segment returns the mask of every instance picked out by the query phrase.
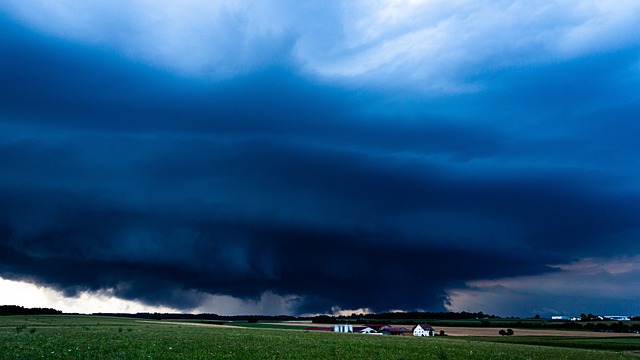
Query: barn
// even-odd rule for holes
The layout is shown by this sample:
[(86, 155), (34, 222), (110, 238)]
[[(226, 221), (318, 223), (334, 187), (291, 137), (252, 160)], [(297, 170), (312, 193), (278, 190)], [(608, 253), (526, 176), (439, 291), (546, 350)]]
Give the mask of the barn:
[(396, 327), (390, 327), (390, 326), (382, 329), (382, 334), (384, 335), (388, 335), (405, 336), (411, 333), (411, 330), (407, 329), (403, 327), (398, 328)]

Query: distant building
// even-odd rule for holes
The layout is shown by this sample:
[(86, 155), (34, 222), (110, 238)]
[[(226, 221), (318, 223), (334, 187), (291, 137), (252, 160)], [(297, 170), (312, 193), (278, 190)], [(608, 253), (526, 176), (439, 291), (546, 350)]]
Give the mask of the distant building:
[(604, 316), (605, 319), (608, 319), (618, 321), (630, 321), (630, 317), (628, 316), (622, 316), (616, 315), (618, 316)]
[(412, 331), (403, 327), (399, 328), (389, 326), (382, 329), (382, 334), (384, 335), (388, 335), (405, 336), (413, 333), (412, 332)]
[(357, 327), (353, 327), (353, 332), (356, 333), (356, 332), (364, 334), (377, 334), (378, 332), (372, 328), (367, 326), (355, 326)]
[(426, 324), (420, 324), (416, 325), (413, 329), (413, 336), (435, 336), (435, 331), (431, 326), (431, 325), (424, 323)]
[(387, 324), (377, 323), (373, 323), (371, 324), (366, 324), (363, 326), (369, 327), (373, 329), (378, 332), (381, 332), (383, 328), (388, 327), (390, 326)]
[(334, 332), (340, 332), (344, 333), (353, 332), (353, 326), (350, 324), (338, 324), (334, 325)]
[(552, 316), (551, 318), (552, 320), (563, 321), (579, 321), (582, 319), (579, 317), (571, 316), (567, 316), (561, 315), (563, 316)]

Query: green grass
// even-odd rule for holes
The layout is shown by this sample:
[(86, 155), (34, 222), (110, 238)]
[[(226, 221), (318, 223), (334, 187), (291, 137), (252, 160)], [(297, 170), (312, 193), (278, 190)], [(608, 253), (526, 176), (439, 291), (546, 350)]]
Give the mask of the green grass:
[(599, 350), (620, 351), (635, 351), (640, 352), (640, 338), (636, 337), (616, 337), (600, 338), (578, 337), (537, 336), (522, 336), (508, 337), (473, 337), (472, 340), (477, 341), (481, 341), (528, 345), (549, 346)]
[[(207, 326), (181, 325), (176, 323), (152, 321), (145, 322), (133, 319), (84, 316), (0, 316), (0, 359), (210, 359), (217, 358), (264, 359), (410, 359), (537, 359), (639, 359), (631, 354), (621, 351), (620, 343), (607, 339), (610, 346), (604, 350), (509, 343), (450, 337), (420, 338), (313, 332), (254, 328), (223, 328)], [(602, 339), (588, 339), (602, 344)]]
[(271, 329), (275, 329), (298, 330), (304, 330), (315, 325), (312, 324), (306, 325), (283, 325), (275, 323), (263, 323), (257, 322), (259, 323), (239, 322), (229, 322), (228, 325), (233, 326), (248, 328)]

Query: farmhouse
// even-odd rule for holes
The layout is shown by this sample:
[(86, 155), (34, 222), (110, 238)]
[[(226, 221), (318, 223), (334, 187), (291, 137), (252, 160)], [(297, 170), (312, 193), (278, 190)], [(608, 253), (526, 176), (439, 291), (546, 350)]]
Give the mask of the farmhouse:
[(431, 325), (424, 323), (426, 324), (420, 324), (416, 325), (413, 329), (413, 336), (435, 336), (435, 332)]

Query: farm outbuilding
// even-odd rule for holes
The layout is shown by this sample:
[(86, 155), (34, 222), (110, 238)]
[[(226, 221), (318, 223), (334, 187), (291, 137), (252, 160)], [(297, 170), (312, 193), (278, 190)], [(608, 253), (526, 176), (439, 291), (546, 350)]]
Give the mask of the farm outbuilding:
[(353, 332), (356, 332), (364, 334), (374, 334), (378, 333), (377, 331), (370, 327), (366, 326), (355, 326), (357, 327), (353, 327)]
[(378, 323), (372, 323), (370, 324), (364, 324), (365, 327), (368, 327), (373, 329), (378, 332), (381, 332), (383, 328), (388, 327), (390, 326), (388, 324)]
[(343, 333), (349, 332), (353, 332), (353, 325), (351, 324), (337, 324), (335, 325), (334, 326), (334, 332), (345, 332)]
[(412, 331), (403, 327), (398, 328), (396, 327), (390, 327), (390, 326), (382, 329), (382, 334), (387, 335), (393, 335), (404, 336), (408, 335), (412, 333)]

